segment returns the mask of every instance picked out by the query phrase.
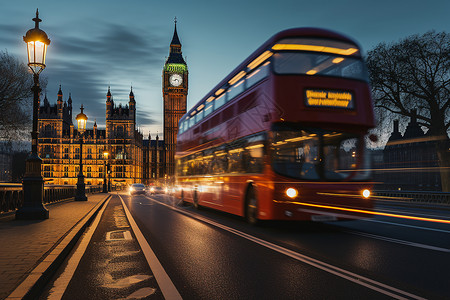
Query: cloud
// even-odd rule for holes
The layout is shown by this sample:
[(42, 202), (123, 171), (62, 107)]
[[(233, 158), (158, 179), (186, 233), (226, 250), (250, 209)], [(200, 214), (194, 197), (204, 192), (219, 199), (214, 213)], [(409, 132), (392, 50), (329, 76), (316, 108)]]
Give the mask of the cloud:
[[(157, 80), (150, 80), (149, 77), (159, 77), (168, 50), (167, 37), (163, 37), (155, 30), (148, 30), (144, 31), (137, 28), (130, 28), (123, 25), (98, 22), (94, 24), (86, 24), (80, 28), (61, 31), (56, 28), (51, 29), (51, 46), (48, 51), (47, 62), (47, 67), (44, 73), (48, 79), (47, 92), (50, 103), (56, 102), (59, 85), (62, 84), (63, 98), (66, 102), (71, 92), (73, 103), (73, 115), (78, 114), (82, 103), (91, 123), (96, 119), (99, 126), (105, 125), (105, 104), (107, 89), (110, 85), (116, 104), (127, 104), (131, 85), (146, 95), (136, 94), (137, 101), (142, 101), (137, 109), (154, 108), (148, 106), (148, 90), (153, 90), (153, 98), (160, 102), (160, 86), (151, 86), (161, 83)], [(150, 117), (151, 113), (137, 110), (137, 122), (144, 127), (158, 124), (155, 118)], [(0, 41), (5, 41), (5, 45), (11, 42), (13, 35), (5, 35), (1, 33), (22, 30), (19, 26), (7, 25), (0, 25)], [(157, 108), (152, 114), (157, 114)], [(148, 75), (151, 73), (159, 75)]]
[[(107, 89), (111, 85), (111, 91), (116, 105), (127, 105), (131, 85), (137, 100), (137, 123), (142, 129), (154, 131), (161, 126), (162, 116), (161, 71), (168, 53), (170, 40), (172, 32), (163, 32), (157, 28), (141, 28), (137, 25), (128, 23), (120, 24), (94, 19), (84, 19), (83, 22), (65, 23), (58, 26), (47, 24), (44, 29), (51, 39), (46, 62), (47, 67), (41, 75), (42, 80), (47, 79), (48, 83), (44, 91), (52, 105), (56, 102), (60, 84), (62, 88), (64, 102), (68, 99), (70, 93), (73, 103), (73, 113), (74, 117), (79, 113), (81, 104), (85, 106), (85, 112), (89, 118), (88, 126), (92, 126), (95, 119), (100, 128), (105, 126), (105, 105)], [(0, 24), (0, 45), (8, 45), (8, 51), (22, 60), (26, 60), (26, 47), (21, 38), (31, 26), (27, 23), (21, 26), (13, 24)]]

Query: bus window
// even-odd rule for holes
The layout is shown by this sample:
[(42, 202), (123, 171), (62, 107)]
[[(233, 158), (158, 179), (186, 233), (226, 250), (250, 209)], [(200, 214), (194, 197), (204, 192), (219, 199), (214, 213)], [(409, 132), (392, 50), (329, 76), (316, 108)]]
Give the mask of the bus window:
[(266, 63), (257, 69), (256, 69), (251, 73), (247, 76), (246, 81), (246, 88), (249, 88), (260, 81), (265, 78), (269, 75), (270, 68), (269, 63), (270, 65), (270, 62), (266, 62)]
[(208, 103), (207, 102), (204, 110), (204, 117), (208, 116), (213, 110), (213, 107), (214, 101), (212, 101)]
[(198, 112), (197, 113), (195, 116), (195, 123), (197, 123), (201, 121), (203, 117), (203, 110), (202, 110)]
[(215, 99), (217, 100), (213, 101), (215, 102), (214, 106), (214, 110), (215, 110), (222, 106), (225, 102), (225, 94), (227, 93), (223, 93), (222, 95)]
[(241, 139), (228, 144), (226, 151), (226, 161), (229, 173), (261, 173), (263, 170), (264, 139), (264, 135), (260, 134), (254, 136)]
[(189, 120), (189, 128), (191, 128), (195, 123), (195, 118), (193, 115)]
[(367, 162), (362, 162), (361, 168), (357, 165), (359, 153), (361, 138), (349, 133), (343, 132), (332, 132), (318, 129), (314, 130), (280, 130), (274, 131), (274, 138), (272, 143), (273, 151), (273, 167), (276, 172), (282, 175), (299, 179), (316, 180), (326, 180), (337, 181), (349, 179), (356, 180), (360, 180), (367, 179), (370, 174), (364, 170), (368, 168)]
[(278, 131), (274, 133), (273, 150), (273, 167), (275, 171), (283, 175), (291, 177), (312, 180), (316, 180), (320, 179), (318, 171), (319, 159), (319, 138), (317, 134), (307, 132), (302, 130), (303, 131)]
[(211, 158), (209, 165), (209, 173), (212, 174), (220, 174), (227, 173), (228, 171), (228, 156), (225, 151), (223, 146), (221, 146), (214, 149), (213, 150)]
[(292, 52), (280, 52), (273, 55), (274, 72), (281, 75), (288, 74), (311, 75), (320, 76), (318, 75), (327, 76), (340, 77), (361, 80), (368, 82), (368, 74), (362, 59), (358, 58), (337, 56), (332, 54), (318, 53)]
[(244, 80), (241, 80), (230, 88), (229, 89), (227, 93), (227, 101), (233, 100), (232, 99), (240, 94), (244, 91)]

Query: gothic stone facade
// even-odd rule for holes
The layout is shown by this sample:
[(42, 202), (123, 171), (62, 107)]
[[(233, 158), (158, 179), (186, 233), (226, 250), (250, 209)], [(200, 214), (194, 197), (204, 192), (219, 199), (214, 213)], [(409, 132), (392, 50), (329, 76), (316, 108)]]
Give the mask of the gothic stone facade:
[[(116, 107), (108, 89), (106, 104), (106, 129), (98, 129), (96, 122), (92, 129), (85, 130), (82, 156), (83, 162), (83, 172), (86, 184), (91, 185), (103, 184), (107, 166), (112, 185), (120, 186), (142, 181), (144, 169), (143, 164), (144, 151), (142, 134), (136, 130), (135, 117), (136, 113), (134, 96), (131, 90), (129, 104), (124, 107), (120, 104)], [(39, 156), (43, 159), (42, 172), (45, 182), (53, 184), (76, 184), (79, 171), (80, 147), (80, 139), (78, 133), (73, 124), (72, 103), (71, 95), (67, 101), (63, 101), (63, 95), (60, 87), (56, 105), (50, 105), (46, 96), (44, 100), (44, 105), (40, 107), (39, 120), (39, 142), (38, 146)], [(109, 153), (108, 160), (103, 156), (104, 151)]]

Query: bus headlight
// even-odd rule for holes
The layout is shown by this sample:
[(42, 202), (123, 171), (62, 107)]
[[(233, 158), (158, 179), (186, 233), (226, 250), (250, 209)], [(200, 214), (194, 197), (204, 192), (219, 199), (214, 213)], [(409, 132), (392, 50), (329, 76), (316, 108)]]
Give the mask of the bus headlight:
[(363, 190), (362, 194), (365, 199), (366, 197), (366, 199), (370, 197), (371, 193), (370, 190), (366, 189), (364, 190)]
[(298, 193), (298, 191), (294, 188), (288, 188), (286, 191), (286, 195), (291, 198), (293, 198), (297, 197)]

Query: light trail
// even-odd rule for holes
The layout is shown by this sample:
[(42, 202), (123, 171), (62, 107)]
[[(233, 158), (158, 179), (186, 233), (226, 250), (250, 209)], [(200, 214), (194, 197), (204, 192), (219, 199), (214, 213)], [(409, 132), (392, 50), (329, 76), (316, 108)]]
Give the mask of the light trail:
[(431, 218), (419, 217), (389, 213), (372, 211), (368, 210), (364, 210), (349, 208), (331, 206), (308, 203), (298, 202), (276, 201), (273, 202), (288, 204), (295, 204), (303, 206), (313, 207), (334, 210), (360, 213), (374, 215), (384, 216), (398, 218), (414, 220), (432, 222), (439, 223), (450, 224), (450, 220), (446, 220)]
[(147, 196), (144, 196), (149, 200), (190, 217), (224, 230), (248, 240), (272, 250), (319, 269), (362, 286), (366, 287), (395, 299), (425, 299), (419, 296), (394, 287), (349, 271), (327, 263), (299, 253), (256, 237), (212, 220), (206, 217), (202, 216), (183, 210), (179, 208), (157, 200)]

